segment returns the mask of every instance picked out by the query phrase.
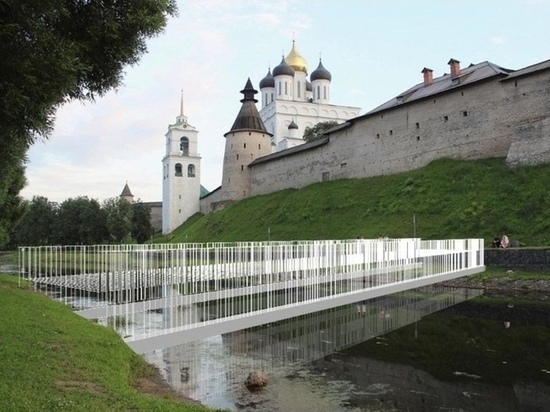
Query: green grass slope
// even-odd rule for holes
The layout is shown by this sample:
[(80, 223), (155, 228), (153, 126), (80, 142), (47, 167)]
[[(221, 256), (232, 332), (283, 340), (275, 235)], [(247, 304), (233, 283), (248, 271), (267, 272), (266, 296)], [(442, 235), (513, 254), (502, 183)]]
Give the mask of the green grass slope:
[[(504, 234), (526, 246), (550, 245), (550, 165), (508, 169), (500, 157), (478, 161), (438, 160), (421, 169), (401, 174), (360, 179), (341, 180), (314, 184), (299, 190), (285, 190), (268, 195), (252, 197), (235, 203), (220, 211), (207, 215), (195, 215), (168, 236), (155, 239), (156, 242), (190, 242), (319, 239), (377, 238), (381, 235), (398, 238), (413, 236), (415, 226), (417, 236), (426, 239), (483, 237), (488, 245), (494, 236)], [(413, 214), (416, 222), (413, 226)]]
[[(33, 292), (27, 286), (19, 287), (15, 277), (0, 274), (0, 410), (4, 412), (19, 411), (206, 411), (202, 406), (184, 403), (173, 394), (158, 384), (158, 372), (131, 350), (113, 330), (93, 323), (73, 313), (67, 306), (53, 301), (44, 295)], [(155, 395), (144, 393), (144, 388)]]

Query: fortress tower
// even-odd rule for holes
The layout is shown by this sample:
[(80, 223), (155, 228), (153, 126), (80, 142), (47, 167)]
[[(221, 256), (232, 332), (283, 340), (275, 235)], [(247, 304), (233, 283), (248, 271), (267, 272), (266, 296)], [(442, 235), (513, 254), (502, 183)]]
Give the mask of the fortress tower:
[(248, 165), (258, 158), (268, 155), (272, 152), (271, 147), (271, 134), (266, 129), (257, 109), (255, 96), (257, 92), (253, 87), (249, 78), (244, 88), (241, 92), (244, 95), (241, 108), (229, 132), (224, 135), (226, 139), (222, 180), (221, 197), (223, 201), (235, 201), (250, 196), (250, 174)]
[(198, 130), (189, 124), (183, 109), (183, 95), (182, 93), (180, 111), (175, 124), (169, 125), (166, 135), (166, 151), (163, 160), (163, 191), (162, 214), (162, 233), (167, 234), (175, 229), (191, 216), (201, 210), (199, 201), (201, 188), (200, 183), (200, 163), (201, 159), (198, 153)]

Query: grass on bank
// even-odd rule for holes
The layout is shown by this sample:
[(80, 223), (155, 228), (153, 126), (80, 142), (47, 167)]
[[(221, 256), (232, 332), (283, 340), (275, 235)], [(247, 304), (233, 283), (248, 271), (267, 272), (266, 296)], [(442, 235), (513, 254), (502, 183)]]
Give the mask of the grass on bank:
[(158, 371), (133, 352), (112, 329), (97, 325), (76, 315), (66, 306), (31, 290), (27, 286), (19, 287), (17, 276), (0, 275), (0, 411), (207, 411), (204, 407), (190, 403), (185, 403), (172, 392), (160, 387), (155, 396), (142, 392), (144, 384), (148, 387), (159, 378)]
[[(522, 246), (550, 246), (550, 194), (547, 189), (550, 182), (550, 164), (509, 169), (501, 158), (476, 161), (443, 159), (435, 161), (423, 168), (405, 173), (360, 179), (339, 180), (314, 184), (298, 190), (291, 189), (245, 199), (209, 215), (195, 215), (168, 236), (155, 237), (155, 242), (192, 242), (327, 239), (377, 238), (381, 235), (397, 238), (412, 237), (415, 231), (417, 236), (426, 239), (440, 239), (478, 237), (484, 238), (488, 247), (494, 236), (505, 235)], [(417, 222), (413, 226), (413, 214)]]

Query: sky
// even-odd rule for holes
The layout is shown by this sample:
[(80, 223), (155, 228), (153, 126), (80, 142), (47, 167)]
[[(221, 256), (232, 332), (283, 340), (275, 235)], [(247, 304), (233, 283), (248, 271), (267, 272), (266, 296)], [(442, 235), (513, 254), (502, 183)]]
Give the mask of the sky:
[(211, 192), (221, 184), (225, 132), (229, 131), (240, 109), (241, 91), (249, 77), (257, 89), (261, 79), (287, 55), (295, 39), (298, 52), (308, 61), (309, 73), (316, 69), (321, 55), (324, 67), (332, 73), (331, 104), (360, 107), (362, 115), (423, 80), (421, 71), (425, 66), (433, 70), (434, 78), (449, 72), (448, 61), (452, 58), (459, 60), (462, 67), (486, 61), (515, 70), (550, 59), (550, 0), (371, 0), (178, 0), (179, 16), (170, 19), (163, 33), (147, 42), (148, 51), (136, 66), (126, 67), (123, 86), (92, 103), (70, 102), (58, 109), (53, 133), (48, 140), (36, 143), (28, 152), (27, 185), (20, 194), (27, 199), (41, 195), (56, 203), (82, 195), (102, 201), (119, 195), (127, 182), (135, 198), (145, 202), (162, 200), (162, 159), (165, 153), (165, 134), (179, 113), (182, 92), (185, 113), (189, 123), (199, 130), (199, 153), (201, 157), (201, 184)]

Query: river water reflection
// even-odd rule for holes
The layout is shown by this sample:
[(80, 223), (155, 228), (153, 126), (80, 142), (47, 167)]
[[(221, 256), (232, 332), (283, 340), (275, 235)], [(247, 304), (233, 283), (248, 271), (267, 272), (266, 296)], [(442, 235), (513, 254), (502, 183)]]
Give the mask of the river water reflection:
[[(402, 410), (501, 411), (545, 410), (550, 403), (550, 352), (549, 303), (541, 303), (531, 308), (532, 317), (524, 313), (519, 315), (521, 307), (507, 299), (487, 305), (477, 305), (479, 292), (435, 286), (335, 308), (271, 324), (213, 337), (205, 340), (148, 353), (145, 358), (158, 366), (171, 386), (186, 396), (196, 399), (208, 406), (237, 411), (398, 411)], [(250, 392), (243, 383), (251, 370), (260, 370), (268, 376), (268, 386), (258, 392)], [(497, 342), (510, 339), (508, 352), (490, 340)], [(476, 351), (463, 355), (461, 347), (481, 351), (482, 361)], [(515, 362), (514, 357), (525, 358), (526, 362)], [(162, 312), (151, 315), (158, 316), (161, 324)], [(530, 353), (538, 359), (528, 359)]]

